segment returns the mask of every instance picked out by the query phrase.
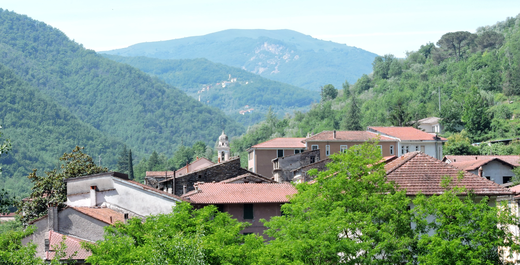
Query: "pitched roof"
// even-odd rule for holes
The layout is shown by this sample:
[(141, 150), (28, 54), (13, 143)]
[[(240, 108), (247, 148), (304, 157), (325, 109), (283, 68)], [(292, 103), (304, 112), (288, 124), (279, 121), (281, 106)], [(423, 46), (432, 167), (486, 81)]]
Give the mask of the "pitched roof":
[(295, 194), (297, 191), (291, 184), (267, 183), (199, 183), (196, 190), (189, 192), (181, 197), (188, 199), (193, 203), (198, 204), (229, 204), (252, 203), (285, 203), (289, 202), (288, 196)]
[[(396, 183), (401, 188), (407, 190), (407, 195), (415, 195), (421, 192), (426, 195), (441, 194), (444, 190), (440, 185), (443, 177), (448, 176), (456, 178), (459, 174), (460, 170), (439, 160), (420, 152), (410, 152), (400, 157), (385, 165), (385, 169), (387, 173), (387, 179)], [(477, 195), (508, 195), (512, 193), (509, 189), (502, 187), (494, 182), (467, 172), (463, 171), (463, 177), (460, 182), (454, 181), (457, 186), (463, 186)]]
[(185, 201), (186, 200), (176, 195), (168, 193), (163, 191), (138, 182), (130, 180), (120, 180), (118, 181), (130, 183), (138, 186), (144, 190), (145, 190), (161, 194), (161, 195), (165, 195), (172, 198), (183, 201)]
[(85, 249), (81, 248), (81, 243), (83, 240), (70, 236), (64, 235), (51, 230), (49, 232), (49, 251), (46, 252), (45, 255), (46, 260), (52, 260), (56, 253), (57, 248), (59, 248), (64, 239), (66, 247), (65, 251), (65, 257), (61, 258), (61, 260), (65, 260), (70, 258), (74, 260), (84, 260), (93, 254)]
[(441, 118), (437, 117), (429, 117), (422, 119), (418, 120), (418, 123), (423, 124), (436, 124), (440, 122)]
[(508, 165), (512, 167), (516, 166), (512, 164), (507, 161), (494, 157), (495, 158), (491, 158), (476, 160), (470, 161), (456, 162), (448, 163), (452, 166), (457, 168), (461, 170), (469, 171), (476, 170), (480, 167), (485, 165), (492, 161), (498, 161), (504, 164)]
[[(398, 138), (402, 141), (435, 141), (435, 136), (431, 134), (425, 132), (412, 127), (368, 127), (368, 130), (390, 136)], [(445, 141), (448, 139), (440, 137), (440, 140)]]
[(98, 220), (111, 225), (116, 223), (117, 221), (124, 222), (124, 215), (111, 209), (104, 207), (95, 208), (93, 207), (69, 207), (84, 214), (94, 218)]
[(301, 142), (306, 139), (304, 138), (275, 138), (252, 146), (252, 148), (296, 148), (294, 149), (301, 148), (305, 148), (305, 144)]
[[(363, 142), (375, 139), (379, 136), (376, 133), (367, 131), (335, 131), (336, 136), (334, 138), (334, 131), (324, 131), (305, 139), (304, 142), (313, 141), (342, 141)], [(381, 135), (378, 140), (381, 142), (385, 142), (390, 141), (395, 142), (396, 140), (392, 138)]]
[(242, 179), (249, 178), (255, 179), (261, 181), (271, 183), (277, 183), (276, 181), (267, 178), (258, 174), (252, 173), (254, 172), (248, 172), (250, 173), (243, 174), (236, 177), (235, 177), (221, 181), (219, 182), (222, 183), (231, 183)]
[(514, 166), (520, 166), (520, 156), (516, 155), (446, 155), (443, 159), (443, 161), (450, 160), (451, 162), (450, 164), (462, 162), (469, 162), (479, 160), (487, 160), (495, 158), (501, 159), (501, 160), (506, 162)]

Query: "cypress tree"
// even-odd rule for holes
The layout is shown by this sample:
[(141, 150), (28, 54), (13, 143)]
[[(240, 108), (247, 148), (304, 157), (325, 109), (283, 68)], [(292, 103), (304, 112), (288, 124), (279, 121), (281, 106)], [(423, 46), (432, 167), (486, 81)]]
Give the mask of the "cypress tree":
[(133, 180), (134, 178), (133, 161), (131, 149), (129, 149), (128, 156), (128, 173), (129, 179)]
[(360, 131), (363, 129), (360, 123), (360, 118), (361, 120), (360, 113), (360, 109), (357, 102), (356, 95), (352, 92), (350, 99), (350, 108), (349, 108), (347, 113), (344, 117), (342, 123), (342, 127), (347, 130), (352, 131)]
[(122, 150), (119, 155), (117, 165), (117, 171), (123, 173), (128, 173), (128, 151), (126, 145), (124, 145)]

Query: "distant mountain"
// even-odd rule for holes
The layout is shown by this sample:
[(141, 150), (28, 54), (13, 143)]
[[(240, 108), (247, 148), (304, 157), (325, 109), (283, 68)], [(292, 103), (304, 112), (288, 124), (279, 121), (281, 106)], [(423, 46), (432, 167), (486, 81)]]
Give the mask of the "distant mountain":
[(212, 61), (240, 68), (260, 75), (267, 78), (312, 90), (319, 90), (321, 86), (331, 83), (338, 88), (346, 80), (353, 84), (363, 74), (372, 72), (372, 62), (377, 55), (361, 49), (328, 41), (319, 40), (291, 30), (245, 30), (231, 29), (206, 35), (172, 40), (136, 44), (126, 48), (103, 52), (109, 54), (124, 56), (143, 56), (164, 59), (186, 59), (205, 58)]
[(255, 123), (262, 119), (270, 106), (281, 116), (287, 113), (292, 113), (296, 110), (309, 110), (312, 102), (319, 101), (319, 92), (311, 91), (268, 79), (238, 68), (212, 62), (206, 59), (163, 60), (145, 57), (126, 57), (104, 54), (103, 56), (115, 61), (128, 64), (162, 80), (184, 91), (201, 102), (221, 109), (229, 115), (243, 121), (248, 125)]
[[(78, 135), (86, 134), (89, 138), (109, 139), (106, 136), (126, 144), (137, 154), (150, 154), (153, 150), (170, 156), (181, 144), (190, 145), (199, 140), (213, 145), (224, 128), (229, 136), (238, 135), (244, 131), (243, 127), (228, 117), (220, 110), (204, 105), (177, 89), (133, 67), (107, 59), (70, 40), (60, 31), (45, 24), (22, 15), (0, 9), (0, 63), (6, 66), (16, 76), (30, 86), (37, 89), (71, 115), (62, 115), (57, 111), (46, 113), (36, 97), (12, 102), (15, 106), (5, 109), (5, 116), (15, 115), (17, 124), (23, 124), (28, 127), (17, 134), (8, 134), (11, 139), (20, 138), (29, 144), (23, 133), (39, 131), (38, 122), (30, 116), (16, 116), (17, 110), (22, 103), (34, 107), (34, 111), (44, 113), (57, 121), (62, 117), (69, 119), (76, 118), (93, 128), (89, 129), (66, 126), (58, 130), (64, 135), (59, 136), (53, 135), (55, 139), (69, 142), (73, 146), (87, 144), (80, 138), (65, 138), (66, 133), (77, 131)], [(24, 146), (37, 158), (33, 159), (35, 165), (39, 164), (41, 152), (40, 146)], [(99, 142), (98, 149), (104, 161), (113, 161), (102, 156), (109, 153)], [(24, 147), (13, 145), (13, 152)], [(61, 150), (53, 156), (58, 157), (64, 154)], [(94, 128), (103, 134), (91, 132)]]

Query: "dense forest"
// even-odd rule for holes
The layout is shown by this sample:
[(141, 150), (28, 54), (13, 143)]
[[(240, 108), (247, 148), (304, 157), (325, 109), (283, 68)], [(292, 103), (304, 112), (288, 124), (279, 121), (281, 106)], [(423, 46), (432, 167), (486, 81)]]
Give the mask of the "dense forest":
[(520, 131), (520, 15), (515, 18), (509, 18), (494, 25), (478, 28), (476, 33), (464, 32), (452, 32), (444, 34), (435, 44), (431, 43), (423, 45), (416, 51), (408, 53), (406, 59), (399, 59), (391, 55), (377, 56), (372, 64), (372, 73), (359, 78), (355, 84), (344, 83), (332, 97), (322, 92), (322, 100), (307, 113), (295, 112), (292, 116), (281, 119), (272, 116), (265, 121), (249, 128), (247, 133), (233, 140), (231, 144), (233, 153), (245, 155), (244, 151), (252, 145), (271, 138), (285, 136), (303, 137), (308, 133), (316, 133), (325, 130), (361, 130), (369, 126), (414, 126), (419, 119), (434, 116), (441, 117), (445, 131), (444, 136), (451, 136), (451, 143), (461, 142), (463, 151), (450, 150), (450, 141), (445, 150), (449, 153), (518, 154), (517, 144), (507, 147), (496, 145), (492, 147), (484, 146), (479, 149), (469, 147), (470, 142), (479, 142), (495, 139), (518, 137)]
[(292, 30), (269, 30), (257, 29), (253, 30), (237, 29), (230, 29), (206, 35), (156, 42), (139, 43), (126, 48), (104, 52), (110, 54), (124, 56), (143, 56), (164, 59), (188, 59), (205, 58), (211, 61), (237, 67), (273, 80), (293, 85), (297, 87), (318, 91), (325, 84), (332, 84), (338, 88), (345, 79), (354, 82), (363, 74), (371, 71), (370, 63), (377, 55), (362, 49), (328, 41), (319, 40)]
[[(286, 113), (291, 113), (295, 111), (307, 111), (312, 103), (319, 99), (318, 92), (304, 89), (265, 78), (242, 69), (212, 62), (206, 59), (163, 60), (154, 58), (142, 57), (125, 57), (106, 54), (101, 54), (105, 57), (115, 61), (128, 64), (156, 77), (198, 99), (203, 103), (221, 109), (228, 115), (246, 126), (259, 122), (265, 115), (270, 106), (280, 118)], [(245, 112), (242, 116), (239, 111), (253, 109), (252, 112)]]
[(107, 136), (92, 126), (81, 121), (64, 108), (58, 105), (48, 97), (22, 80), (6, 67), (0, 64), (0, 122), (2, 126), (3, 137), (10, 140), (12, 148), (7, 154), (2, 154), (0, 161), (2, 168), (2, 174), (0, 174), (0, 190), (4, 189), (12, 194), (20, 196), (26, 196), (30, 190), (31, 186), (30, 181), (26, 176), (34, 169), (38, 169), (39, 174), (49, 170), (58, 164), (58, 159), (63, 153), (71, 151), (75, 146), (80, 144), (86, 148), (86, 152), (95, 158), (98, 163), (101, 156), (101, 163), (105, 165), (115, 165), (117, 151), (124, 146), (123, 142)]

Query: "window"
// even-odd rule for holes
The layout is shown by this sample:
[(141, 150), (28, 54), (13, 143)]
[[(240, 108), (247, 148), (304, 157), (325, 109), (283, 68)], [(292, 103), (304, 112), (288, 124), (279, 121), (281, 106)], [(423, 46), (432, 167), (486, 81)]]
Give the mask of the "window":
[(405, 146), (405, 150), (407, 154), (409, 151), (409, 146)]
[(315, 156), (310, 156), (310, 163), (315, 163)]
[(340, 145), (340, 152), (342, 153), (346, 153), (347, 149), (348, 146), (346, 145)]
[(277, 151), (277, 157), (283, 157), (284, 155), (284, 150), (280, 150), (282, 149), (278, 150)]
[(311, 150), (318, 150), (318, 145), (312, 145), (311, 148)]
[(222, 204), (217, 204), (216, 206), (218, 211), (220, 212), (224, 212), (224, 205)]
[(244, 204), (244, 219), (254, 219), (253, 210), (253, 204)]
[(420, 151), (419, 146), (415, 146), (415, 151), (419, 151), (419, 149)]
[(490, 176), (485, 176), (486, 179), (491, 180)]
[(296, 149), (295, 151), (294, 149), (294, 154), (296, 154), (300, 153), (300, 150)]
[(390, 154), (393, 155), (394, 155), (394, 146), (392, 145), (390, 145)]
[(330, 145), (326, 145), (326, 156), (329, 156), (330, 154)]
[(503, 184), (511, 182), (512, 176), (504, 176), (503, 179)]
[(420, 146), (420, 151), (423, 153), (425, 153), (425, 146), (423, 145)]
[(381, 154), (383, 154), (382, 149), (382, 145), (377, 145), (377, 146), (380, 150)]
[(251, 160), (253, 159), (253, 152), (249, 152), (251, 153), (248, 153), (248, 159)]

